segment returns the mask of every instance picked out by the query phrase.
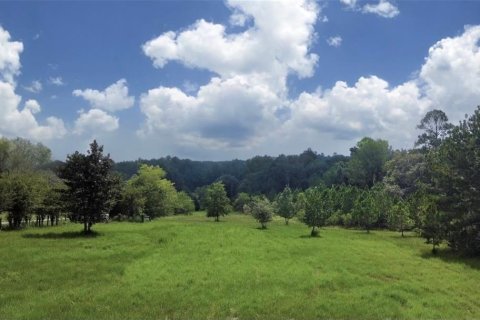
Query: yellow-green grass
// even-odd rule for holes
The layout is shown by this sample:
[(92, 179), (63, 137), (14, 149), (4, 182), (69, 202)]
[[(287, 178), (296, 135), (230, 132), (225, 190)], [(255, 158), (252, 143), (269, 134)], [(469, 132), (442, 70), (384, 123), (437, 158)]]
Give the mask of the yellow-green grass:
[(94, 225), (97, 236), (86, 238), (77, 235), (82, 226), (73, 224), (41, 229), (30, 229), (18, 232), (0, 232), (0, 319), (222, 319), (229, 318), (250, 319), (377, 318), (480, 319), (480, 261), (476, 259), (459, 259), (445, 251), (434, 257), (423, 240), (412, 235), (403, 238), (396, 232), (374, 231), (367, 235), (364, 231), (335, 228), (322, 229), (318, 238), (309, 238), (309, 228), (294, 220), (288, 227), (278, 218), (265, 230), (260, 230), (257, 223), (250, 216), (230, 215), (217, 224), (200, 213), (190, 216), (169, 217), (146, 223), (115, 223)]

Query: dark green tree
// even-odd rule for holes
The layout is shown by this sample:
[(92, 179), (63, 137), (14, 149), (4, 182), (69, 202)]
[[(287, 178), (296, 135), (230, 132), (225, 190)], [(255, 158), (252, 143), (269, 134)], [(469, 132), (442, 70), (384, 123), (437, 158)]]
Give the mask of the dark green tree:
[(214, 217), (216, 222), (218, 222), (220, 217), (228, 214), (231, 209), (229, 197), (228, 199), (224, 186), (221, 182), (215, 182), (209, 186), (206, 193), (206, 197), (205, 202), (206, 200), (207, 217)]
[(420, 208), (423, 218), (421, 230), (421, 236), (426, 239), (426, 243), (432, 244), (432, 252), (435, 254), (437, 251), (437, 247), (441, 244), (445, 237), (447, 228), (443, 217), (436, 204), (436, 202), (431, 196), (423, 198)]
[(103, 146), (99, 146), (95, 140), (90, 145), (90, 149), (85, 156), (77, 151), (74, 154), (68, 155), (65, 165), (60, 171), (60, 177), (64, 180), (66, 187), (65, 194), (64, 192), (66, 202), (70, 211), (72, 221), (84, 223), (84, 233), (90, 233), (92, 225), (101, 220), (102, 214), (108, 213), (112, 207), (118, 181), (111, 173), (113, 162), (108, 155), (103, 155)]
[(372, 187), (377, 182), (381, 182), (385, 172), (385, 164), (391, 155), (391, 151), (387, 141), (383, 140), (376, 140), (366, 137), (357, 143), (356, 147), (350, 149), (351, 153), (351, 157), (348, 163), (348, 174), (350, 183), (363, 187)]
[(417, 127), (417, 129), (424, 130), (422, 134), (418, 136), (418, 138), (415, 144), (416, 147), (420, 147), (425, 150), (439, 147), (441, 143), (448, 135), (453, 126), (452, 124), (448, 122), (448, 118), (444, 112), (440, 110), (435, 109), (426, 113), (426, 114)]

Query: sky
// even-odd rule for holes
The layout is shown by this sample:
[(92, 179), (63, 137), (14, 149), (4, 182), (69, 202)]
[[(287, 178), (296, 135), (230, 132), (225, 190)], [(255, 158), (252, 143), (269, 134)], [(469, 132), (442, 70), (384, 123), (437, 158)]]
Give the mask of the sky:
[(77, 150), (85, 152), (93, 139), (97, 139), (115, 161), (156, 158), (169, 155), (200, 160), (246, 159), (256, 155), (296, 154), (310, 148), (318, 152), (348, 154), (350, 148), (364, 136), (386, 139), (395, 148), (412, 148), (418, 132), (415, 127), (426, 112), (433, 109), (442, 109), (455, 124), (480, 105), (480, 1), (320, 0), (208, 1), (22, 1), (0, 1), (0, 135), (8, 138), (21, 137), (45, 144), (52, 150), (54, 159), (61, 159)]

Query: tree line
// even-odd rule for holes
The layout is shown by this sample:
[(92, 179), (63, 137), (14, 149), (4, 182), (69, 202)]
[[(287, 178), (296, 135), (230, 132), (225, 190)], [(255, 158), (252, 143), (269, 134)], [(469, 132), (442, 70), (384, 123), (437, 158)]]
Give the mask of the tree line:
[[(199, 162), (174, 158), (146, 161), (126, 162), (115, 165), (109, 155), (104, 155), (103, 148), (94, 141), (86, 155), (78, 152), (67, 156), (66, 162), (52, 162), (50, 149), (23, 139), (0, 139), (0, 212), (6, 212), (9, 225), (13, 229), (29, 223), (34, 215), (41, 226), (46, 216), (51, 224), (57, 223), (61, 214), (72, 221), (83, 223), (85, 232), (90, 232), (93, 224), (109, 217), (118, 220), (141, 220), (205, 209), (208, 215), (218, 219), (232, 209), (250, 214), (265, 228), (274, 214), (284, 217), (286, 223), (295, 216), (311, 227), (311, 234), (316, 236), (323, 225), (335, 225), (364, 228), (368, 232), (374, 228), (389, 228), (401, 231), (413, 230), (422, 235), (434, 250), (444, 241), (454, 250), (475, 255), (480, 254), (480, 181), (480, 106), (473, 114), (456, 125), (451, 124), (443, 111), (433, 110), (427, 113), (417, 126), (422, 132), (411, 150), (393, 150), (386, 140), (365, 137), (350, 149), (350, 156), (326, 156), (308, 150), (299, 155), (274, 157), (260, 156), (245, 161)], [(155, 161), (165, 161), (165, 169), (157, 165)], [(134, 174), (126, 174), (126, 166)]]

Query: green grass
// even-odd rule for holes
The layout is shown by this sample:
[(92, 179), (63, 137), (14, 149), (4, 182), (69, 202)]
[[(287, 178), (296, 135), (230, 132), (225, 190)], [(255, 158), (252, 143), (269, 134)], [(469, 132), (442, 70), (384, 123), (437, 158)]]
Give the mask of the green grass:
[(96, 236), (86, 238), (78, 236), (81, 225), (70, 225), (40, 229), (30, 229), (19, 232), (0, 232), (0, 319), (212, 319), (235, 318), (246, 319), (381, 318), (480, 319), (480, 261), (476, 259), (458, 259), (445, 252), (435, 257), (421, 239), (411, 235), (402, 239), (398, 233), (382, 231), (366, 232), (336, 228), (322, 228), (319, 238), (310, 238), (308, 228), (294, 220), (288, 227), (276, 219), (267, 230), (259, 230), (256, 222), (248, 216), (231, 215), (216, 223), (199, 214), (191, 216), (169, 217), (145, 224), (117, 223), (95, 225)]

